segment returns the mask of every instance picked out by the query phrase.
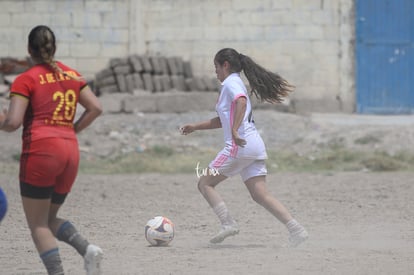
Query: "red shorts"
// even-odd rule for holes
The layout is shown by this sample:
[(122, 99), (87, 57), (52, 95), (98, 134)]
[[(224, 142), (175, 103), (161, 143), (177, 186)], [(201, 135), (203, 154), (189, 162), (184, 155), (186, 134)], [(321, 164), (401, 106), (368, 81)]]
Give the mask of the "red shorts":
[(23, 145), (23, 147), (20, 162), (20, 181), (27, 184), (38, 187), (54, 187), (54, 192), (61, 194), (69, 193), (76, 178), (79, 164), (79, 154), (78, 143), (76, 139), (47, 138), (34, 141), (27, 145)]

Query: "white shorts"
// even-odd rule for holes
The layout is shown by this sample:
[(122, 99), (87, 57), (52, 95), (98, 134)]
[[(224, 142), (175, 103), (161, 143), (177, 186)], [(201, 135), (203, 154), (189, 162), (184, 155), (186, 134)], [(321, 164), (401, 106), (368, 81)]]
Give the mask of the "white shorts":
[(265, 160), (249, 159), (238, 159), (220, 154), (209, 164), (209, 169), (214, 169), (222, 175), (229, 177), (239, 174), (244, 182), (253, 177), (267, 175), (267, 171), (266, 167)]

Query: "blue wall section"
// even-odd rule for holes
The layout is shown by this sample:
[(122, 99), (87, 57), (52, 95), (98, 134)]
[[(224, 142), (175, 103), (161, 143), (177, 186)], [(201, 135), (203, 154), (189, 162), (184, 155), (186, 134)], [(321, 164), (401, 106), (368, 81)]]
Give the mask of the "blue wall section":
[(414, 113), (414, 0), (356, 0), (356, 77), (357, 113), (387, 114), (409, 114)]

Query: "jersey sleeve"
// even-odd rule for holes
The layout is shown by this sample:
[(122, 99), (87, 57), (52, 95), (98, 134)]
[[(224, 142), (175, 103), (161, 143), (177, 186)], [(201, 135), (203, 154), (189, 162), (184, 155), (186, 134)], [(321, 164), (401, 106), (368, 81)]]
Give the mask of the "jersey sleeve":
[(246, 95), (243, 90), (244, 89), (235, 83), (230, 83), (227, 88), (228, 92), (228, 94), (227, 92), (229, 102), (232, 102), (240, 97), (246, 97)]
[(17, 94), (25, 97), (30, 98), (33, 88), (33, 80), (29, 75), (23, 74), (17, 77), (12, 84), (10, 90), (10, 95)]

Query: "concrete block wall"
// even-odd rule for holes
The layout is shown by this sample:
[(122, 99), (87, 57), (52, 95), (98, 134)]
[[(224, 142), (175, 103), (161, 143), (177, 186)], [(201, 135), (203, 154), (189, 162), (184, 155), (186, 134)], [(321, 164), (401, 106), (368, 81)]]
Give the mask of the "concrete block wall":
[(211, 0), (207, 1), (173, 0), (12, 0), (0, 2), (0, 50), (4, 56), (21, 57), (26, 55), (27, 34), (35, 24), (48, 24), (54, 29), (59, 40), (57, 58), (77, 68), (86, 75), (92, 75), (107, 66), (110, 59), (135, 54), (142, 54), (170, 56), (179, 56), (191, 62), (194, 75), (214, 75), (213, 56), (222, 47), (232, 47), (251, 57), (264, 67), (279, 73), (297, 87), (290, 101), (296, 111), (308, 111), (353, 112), (355, 103), (353, 56), (353, 0)]

